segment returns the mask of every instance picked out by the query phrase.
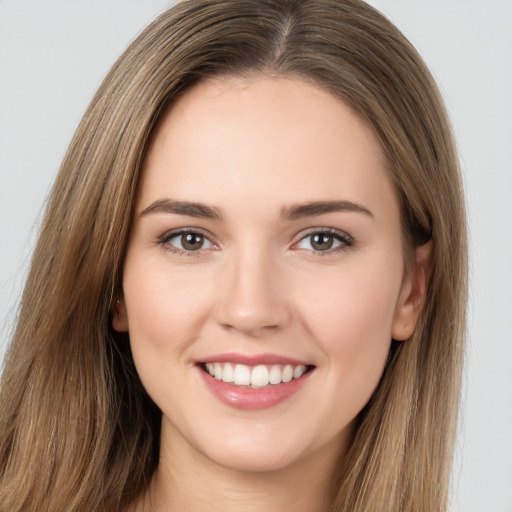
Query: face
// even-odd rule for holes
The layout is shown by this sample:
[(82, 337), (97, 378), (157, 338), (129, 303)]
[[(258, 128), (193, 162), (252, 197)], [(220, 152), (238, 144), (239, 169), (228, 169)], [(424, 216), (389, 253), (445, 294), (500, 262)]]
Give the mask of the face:
[(351, 434), (354, 419), (374, 392), (383, 371), (392, 338), (405, 340), (410, 334), (417, 315), (414, 277), (404, 275), (399, 206), (378, 141), (364, 122), (345, 104), (317, 86), (295, 79), (255, 76), (249, 79), (227, 78), (205, 81), (187, 93), (164, 114), (153, 134), (144, 163), (135, 214), (124, 266), (123, 295), (113, 327), (129, 332), (134, 360), (144, 386), (163, 414), (162, 441), (182, 453), (193, 453), (221, 465), (241, 470), (276, 470), (308, 458), (320, 463), (327, 454), (339, 454)]

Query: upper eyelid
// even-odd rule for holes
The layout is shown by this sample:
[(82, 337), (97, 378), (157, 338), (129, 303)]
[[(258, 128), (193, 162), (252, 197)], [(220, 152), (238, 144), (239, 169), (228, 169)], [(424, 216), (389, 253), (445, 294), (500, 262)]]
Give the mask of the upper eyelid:
[(181, 235), (185, 233), (197, 233), (211, 241), (212, 243), (216, 243), (215, 238), (210, 232), (201, 228), (193, 227), (186, 227), (182, 228), (178, 228), (169, 230), (157, 238), (160, 240), (164, 239), (169, 240), (177, 236)]
[(314, 234), (321, 233), (329, 234), (334, 236), (338, 236), (343, 239), (353, 241), (353, 237), (345, 231), (339, 229), (328, 227), (316, 227), (312, 228), (302, 231), (296, 235), (294, 243)]

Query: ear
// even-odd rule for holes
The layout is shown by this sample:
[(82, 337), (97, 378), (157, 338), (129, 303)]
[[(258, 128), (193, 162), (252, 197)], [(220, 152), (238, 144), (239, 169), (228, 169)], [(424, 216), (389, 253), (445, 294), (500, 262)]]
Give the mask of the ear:
[(395, 311), (392, 328), (392, 338), (398, 341), (402, 341), (408, 339), (412, 334), (420, 314), (425, 302), (431, 270), (432, 262), (432, 252), (433, 242), (431, 240), (425, 244), (420, 246), (415, 249), (415, 257), (413, 267), (409, 272), (404, 281)]
[(112, 325), (115, 330), (119, 332), (128, 332), (128, 317), (124, 297), (120, 297), (116, 302), (114, 307), (113, 314)]

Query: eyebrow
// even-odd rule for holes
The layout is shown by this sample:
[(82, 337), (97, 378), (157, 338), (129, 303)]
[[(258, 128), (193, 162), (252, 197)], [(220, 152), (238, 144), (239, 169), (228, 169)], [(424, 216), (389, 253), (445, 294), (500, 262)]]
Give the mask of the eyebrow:
[(143, 216), (153, 213), (166, 213), (184, 215), (192, 217), (203, 218), (215, 220), (222, 220), (222, 215), (218, 209), (201, 203), (185, 201), (180, 201), (169, 199), (159, 199), (143, 210), (140, 215)]
[(374, 217), (371, 211), (359, 204), (345, 200), (332, 200), (330, 201), (316, 201), (293, 205), (282, 210), (281, 217), (286, 220), (296, 220), (304, 217), (321, 215), (336, 212), (352, 212), (361, 213), (373, 219)]
[[(326, 214), (336, 212), (352, 212), (361, 213), (373, 219), (374, 217), (371, 211), (364, 207), (356, 203), (345, 200), (332, 200), (328, 201), (314, 201), (305, 203), (295, 204), (282, 209), (281, 214), (281, 218), (285, 220), (297, 220), (301, 218)], [(167, 213), (214, 220), (222, 220), (223, 216), (217, 208), (196, 202), (182, 201), (174, 200), (165, 198), (157, 200), (142, 211), (140, 215), (143, 216), (153, 213)]]

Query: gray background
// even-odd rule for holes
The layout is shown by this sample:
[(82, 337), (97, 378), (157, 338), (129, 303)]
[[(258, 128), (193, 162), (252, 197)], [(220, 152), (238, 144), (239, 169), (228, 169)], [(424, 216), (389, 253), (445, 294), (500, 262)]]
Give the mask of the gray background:
[[(512, 256), (512, 14), (512, 2), (507, 0), (375, 0), (371, 2), (395, 22), (419, 49), (439, 82), (452, 118), (459, 146), (467, 193), (471, 242), (471, 296), (469, 312), (469, 347), (466, 366), (464, 398), (453, 477), (452, 508), (453, 512), (512, 512)], [(159, 0), (72, 0), (0, 0), (0, 358), (4, 352), (39, 223), (43, 204), (65, 149), (82, 114), (105, 73), (130, 40), (157, 14), (169, 5), (169, 1)]]

